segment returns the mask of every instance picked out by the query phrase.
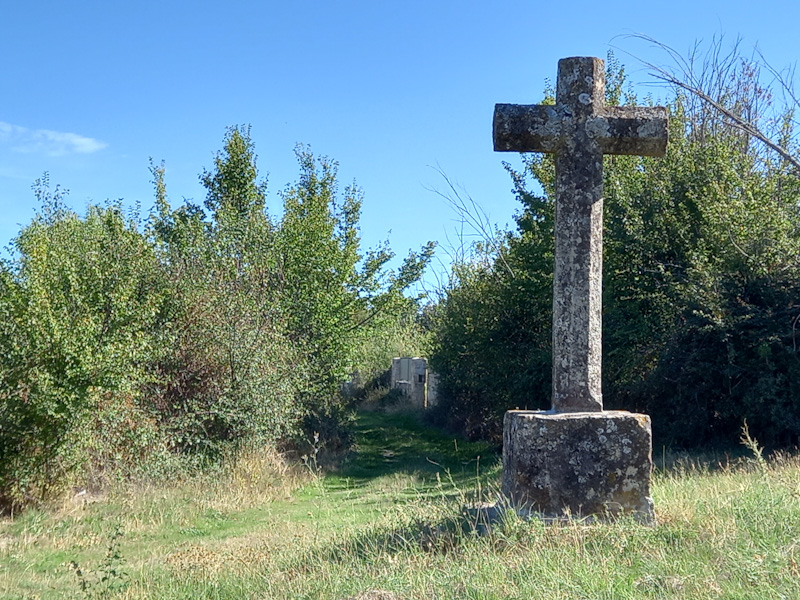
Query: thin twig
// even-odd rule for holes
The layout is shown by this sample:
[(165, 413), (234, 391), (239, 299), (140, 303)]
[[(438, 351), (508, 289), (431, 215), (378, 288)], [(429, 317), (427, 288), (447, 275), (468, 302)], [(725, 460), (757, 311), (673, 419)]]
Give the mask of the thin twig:
[[(711, 56), (707, 55), (703, 61), (700, 79), (696, 74), (695, 65), (698, 43), (690, 53), (688, 61), (672, 48), (648, 36), (640, 34), (628, 36), (648, 42), (663, 50), (677, 66), (680, 76), (670, 70), (626, 52), (650, 70), (653, 77), (685, 91), (699, 99), (729, 120), (730, 125), (761, 142), (791, 165), (800, 173), (800, 159), (792, 154), (789, 149), (771, 139), (754, 121), (742, 117), (723, 104), (724, 98), (715, 99), (703, 86), (703, 78), (717, 76), (717, 82), (713, 85), (709, 82), (708, 88), (724, 90), (724, 76), (729, 73), (735, 61), (740, 55), (738, 51), (740, 40), (735, 43), (731, 52), (724, 58), (720, 57), (721, 43), (713, 44)], [(756, 66), (764, 65), (776, 78), (787, 95), (797, 104), (797, 99), (793, 91), (790, 80), (784, 77), (766, 62), (760, 52), (756, 51), (763, 58)], [(755, 61), (751, 61), (747, 64), (753, 66)]]
[(435, 188), (426, 188), (447, 201), (459, 217), (462, 224), (462, 230), (461, 235), (463, 248), (463, 224), (468, 225), (493, 250), (494, 254), (508, 273), (513, 279), (515, 273), (506, 260), (503, 251), (502, 244), (498, 242), (496, 234), (492, 234), (490, 221), (487, 214), (477, 202), (462, 188), (466, 200), (453, 182), (439, 166), (433, 168), (442, 177), (449, 188), (449, 192), (443, 192)]

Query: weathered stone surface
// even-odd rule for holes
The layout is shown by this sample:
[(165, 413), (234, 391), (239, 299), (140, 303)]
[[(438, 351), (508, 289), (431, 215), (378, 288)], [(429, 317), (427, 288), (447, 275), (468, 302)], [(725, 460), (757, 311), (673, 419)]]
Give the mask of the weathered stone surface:
[(391, 374), (390, 373), (391, 387), (401, 390), (408, 398), (414, 408), (427, 409), (436, 405), (438, 401), (437, 392), (438, 380), (433, 372), (429, 371), (427, 359), (419, 357), (397, 357), (392, 359)]
[[(666, 152), (668, 120), (666, 108), (662, 107), (605, 107), (596, 115), (587, 118), (585, 127), (589, 136), (597, 140), (604, 154), (631, 155), (661, 157)], [(555, 153), (564, 145), (563, 135), (568, 129), (561, 124), (568, 118), (563, 107), (552, 105), (532, 105), (496, 104), (493, 125), (494, 151), (536, 152)]]
[(503, 457), (503, 494), (514, 508), (536, 512), (547, 517), (630, 514), (646, 524), (654, 520), (653, 504), (650, 495), (650, 478), (652, 466), (652, 447), (650, 418), (646, 415), (617, 411), (574, 413), (557, 413), (550, 411), (516, 411), (507, 411), (505, 415)]
[(660, 156), (665, 153), (667, 141), (667, 113), (664, 107), (605, 107), (605, 71), (602, 59), (587, 57), (574, 57), (559, 60), (556, 100), (555, 106), (496, 104), (493, 126), (495, 150), (556, 153), (556, 189), (555, 254), (553, 316), (553, 410), (564, 412), (602, 411), (601, 374), (601, 326), (603, 181), (602, 176), (603, 154), (629, 154)]

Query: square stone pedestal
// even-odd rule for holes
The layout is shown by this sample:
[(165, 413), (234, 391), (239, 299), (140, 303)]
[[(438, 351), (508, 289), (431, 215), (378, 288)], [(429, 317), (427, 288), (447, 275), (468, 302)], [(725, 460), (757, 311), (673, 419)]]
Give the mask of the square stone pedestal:
[(539, 513), (547, 518), (596, 516), (600, 518), (630, 514), (643, 523), (654, 523), (653, 503), (650, 494), (650, 482), (652, 466), (652, 438), (650, 416), (620, 411), (558, 413), (550, 411), (530, 411), (515, 410), (506, 412), (504, 420), (503, 471), (502, 492), (513, 508)]

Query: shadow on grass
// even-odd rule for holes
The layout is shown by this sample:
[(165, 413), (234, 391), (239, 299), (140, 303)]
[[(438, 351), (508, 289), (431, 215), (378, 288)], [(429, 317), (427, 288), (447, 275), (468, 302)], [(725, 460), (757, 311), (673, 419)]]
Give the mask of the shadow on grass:
[(393, 412), (363, 411), (358, 414), (355, 426), (355, 448), (345, 460), (336, 475), (356, 485), (363, 484), (373, 479), (398, 474), (414, 476), (440, 476), (455, 484), (475, 482), (495, 471), (499, 463), (499, 454), (490, 444), (483, 442), (470, 442), (450, 436), (439, 430), (421, 423), (419, 416), (409, 412)]
[(590, 550), (619, 548), (619, 538), (625, 538), (631, 547), (669, 549), (674, 552), (689, 552), (696, 548), (702, 537), (700, 533), (680, 524), (660, 524), (653, 527), (645, 527), (632, 516), (593, 522), (582, 519), (569, 519), (555, 522), (520, 516), (514, 511), (492, 508), (484, 499), (480, 502), (467, 503), (447, 502), (428, 506), (414, 514), (400, 514), (382, 524), (376, 524), (362, 531), (309, 551), (305, 558), (308, 565), (318, 564), (372, 561), (383, 555), (457, 554), (480, 539), (486, 552), (501, 552), (511, 547), (530, 549), (546, 547), (567, 552), (580, 548)]
[(507, 534), (515, 529), (514, 523), (520, 521), (513, 513), (508, 520), (503, 515), (493, 520), (482, 510), (468, 509), (456, 500), (446, 501), (395, 514), (381, 524), (375, 524), (353, 535), (347, 535), (323, 546), (310, 549), (301, 562), (305, 565), (369, 561), (383, 555), (412, 554), (447, 554), (458, 553), (467, 544), (479, 538), (489, 539), (491, 546), (502, 545)]

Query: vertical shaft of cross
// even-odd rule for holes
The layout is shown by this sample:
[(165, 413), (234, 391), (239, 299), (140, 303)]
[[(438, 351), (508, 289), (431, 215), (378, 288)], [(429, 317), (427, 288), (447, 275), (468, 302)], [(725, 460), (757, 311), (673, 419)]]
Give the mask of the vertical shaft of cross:
[(602, 153), (597, 139), (589, 135), (586, 125), (587, 120), (603, 109), (605, 81), (602, 61), (596, 59), (574, 58), (559, 61), (556, 105), (563, 109), (562, 125), (563, 147), (556, 154), (556, 187), (555, 250), (553, 317), (552, 409), (559, 412), (598, 411), (603, 410), (601, 385), (602, 274), (603, 192)]

